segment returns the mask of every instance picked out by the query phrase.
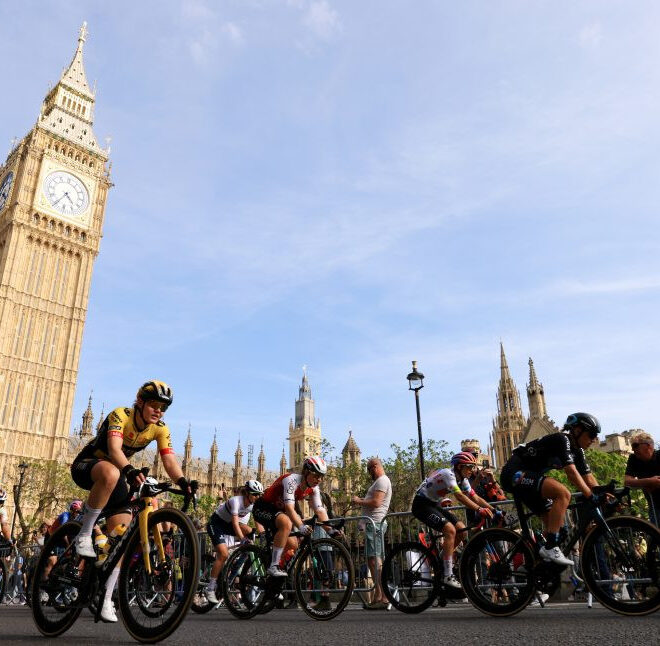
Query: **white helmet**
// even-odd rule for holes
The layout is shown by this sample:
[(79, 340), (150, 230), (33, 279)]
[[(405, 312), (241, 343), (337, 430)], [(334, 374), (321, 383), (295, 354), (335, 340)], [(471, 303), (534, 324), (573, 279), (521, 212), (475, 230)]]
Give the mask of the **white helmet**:
[(327, 465), (324, 459), (320, 457), (316, 456), (312, 456), (306, 458), (303, 463), (303, 469), (307, 468), (306, 469), (311, 472), (315, 473), (319, 475), (326, 475), (327, 471)]
[(0, 488), (0, 503), (4, 503), (5, 502), (7, 498), (7, 494), (5, 490), (1, 487)]
[(264, 492), (264, 487), (262, 483), (254, 479), (250, 479), (245, 482), (245, 488), (248, 493), (255, 495), (262, 495)]

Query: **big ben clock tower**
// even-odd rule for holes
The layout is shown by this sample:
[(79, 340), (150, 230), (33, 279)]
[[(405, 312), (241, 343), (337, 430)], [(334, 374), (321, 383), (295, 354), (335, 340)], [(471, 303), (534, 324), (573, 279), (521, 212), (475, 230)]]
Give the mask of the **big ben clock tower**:
[(95, 93), (88, 85), (83, 64), (83, 50), (88, 30), (83, 22), (73, 59), (55, 86), (47, 93), (35, 126), (13, 149), (0, 169), (0, 481), (6, 486), (11, 484), (15, 464), (21, 459), (57, 459), (65, 447), (69, 432), (93, 263), (98, 253), (108, 189), (112, 186), (107, 168), (108, 152), (100, 148), (93, 131)]

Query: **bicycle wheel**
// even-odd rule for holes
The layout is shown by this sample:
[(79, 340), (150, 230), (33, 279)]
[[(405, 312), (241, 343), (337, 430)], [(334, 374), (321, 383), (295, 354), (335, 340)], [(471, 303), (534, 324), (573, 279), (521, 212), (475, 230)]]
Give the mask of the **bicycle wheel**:
[(462, 554), (460, 564), (460, 577), (465, 594), (475, 607), (486, 614), (493, 616), (510, 616), (524, 609), (532, 599), (535, 590), (534, 571), (534, 555), (532, 550), (520, 535), (508, 529), (491, 528), (475, 534), (468, 542)]
[[(32, 575), (31, 588), (31, 607), (34, 620), (40, 632), (47, 637), (54, 637), (63, 633), (71, 627), (81, 613), (82, 607), (77, 605), (77, 601), (82, 591), (87, 589), (90, 584), (89, 577), (94, 575), (94, 567), (92, 561), (79, 558), (76, 553), (74, 540), (82, 526), (76, 522), (68, 522), (57, 529), (50, 539), (46, 542)], [(51, 568), (46, 577), (46, 571)]]
[(432, 605), (437, 595), (437, 585), (440, 580), (439, 564), (437, 559), (428, 548), (418, 542), (406, 542), (396, 545), (384, 560), (381, 575), (382, 588), (391, 604), (399, 611), (411, 614), (420, 613)]
[[(187, 613), (196, 590), (199, 571), (199, 550), (196, 532), (189, 518), (178, 509), (162, 508), (150, 514), (148, 520), (149, 560), (151, 572), (147, 572), (138, 529), (134, 530), (126, 545), (120, 573), (118, 595), (122, 618), (127, 630), (138, 642), (149, 643), (160, 641), (175, 631)], [(153, 527), (166, 522), (170, 528), (166, 533), (161, 530), (164, 549), (164, 558), (160, 554), (153, 535)]]
[(582, 572), (587, 587), (601, 604), (618, 613), (626, 615), (644, 615), (656, 611), (660, 606), (660, 531), (648, 522), (634, 517), (621, 516), (606, 520), (612, 534), (600, 527), (595, 527), (584, 539), (582, 550)]
[(267, 589), (267, 577), (266, 572), (270, 558), (269, 554), (255, 545), (243, 545), (232, 552), (226, 562), (221, 575), (223, 595), (227, 609), (236, 617), (240, 619), (249, 619), (260, 613), (264, 607), (269, 597)]
[(354, 586), (354, 567), (349, 552), (343, 544), (331, 538), (313, 539), (303, 548), (303, 552), (297, 560), (294, 573), (294, 586), (299, 603), (306, 614), (317, 620), (327, 620), (332, 619), (341, 613), (351, 598)]

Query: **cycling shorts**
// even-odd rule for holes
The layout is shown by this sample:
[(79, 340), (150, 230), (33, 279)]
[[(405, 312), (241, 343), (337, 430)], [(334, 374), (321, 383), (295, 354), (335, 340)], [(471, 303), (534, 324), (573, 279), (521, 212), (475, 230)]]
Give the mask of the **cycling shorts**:
[(221, 544), (225, 544), (231, 547), (234, 543), (236, 538), (232, 524), (225, 521), (216, 514), (214, 512), (208, 521), (206, 529), (207, 533), (211, 539), (214, 546)]
[[(120, 473), (120, 476), (116, 484), (104, 509), (104, 514), (109, 517), (117, 514), (126, 513), (130, 513), (130, 509), (128, 505), (130, 498), (130, 489), (128, 484), (124, 475)], [(71, 474), (75, 483), (81, 488), (90, 491), (94, 483), (91, 472), (94, 467), (102, 459), (96, 458), (87, 458), (79, 459), (79, 455), (71, 466)]]
[(541, 492), (542, 484), (546, 477), (543, 473), (525, 469), (521, 461), (514, 456), (504, 465), (500, 477), (500, 482), (504, 490), (512, 494), (516, 500), (523, 502), (534, 514), (540, 515), (548, 511), (552, 505), (552, 499), (542, 496)]
[(436, 530), (440, 530), (448, 523), (455, 525), (459, 522), (456, 516), (452, 513), (444, 509), (424, 496), (420, 495), (416, 495), (413, 500), (412, 507), (412, 512), (414, 517), (423, 522), (431, 528)]
[(278, 515), (285, 513), (273, 504), (266, 501), (262, 498), (258, 498), (254, 504), (253, 511), (254, 520), (263, 526), (267, 530), (273, 532), (277, 531), (275, 520)]

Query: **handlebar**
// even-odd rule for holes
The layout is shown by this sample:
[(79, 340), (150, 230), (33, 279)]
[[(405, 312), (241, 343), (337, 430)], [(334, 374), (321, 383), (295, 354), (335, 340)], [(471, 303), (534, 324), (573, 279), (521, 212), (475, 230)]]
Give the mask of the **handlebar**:
[[(146, 481), (137, 488), (131, 486), (131, 491), (138, 494), (138, 498), (153, 497), (166, 491), (174, 494), (183, 496), (184, 502), (182, 510), (185, 514), (188, 510), (192, 501), (194, 511), (197, 510), (197, 492), (199, 488), (199, 483), (195, 480), (189, 481), (190, 493), (174, 487), (170, 481), (157, 482), (152, 477), (150, 482)], [(150, 467), (144, 467), (139, 470), (146, 478), (150, 470)]]

